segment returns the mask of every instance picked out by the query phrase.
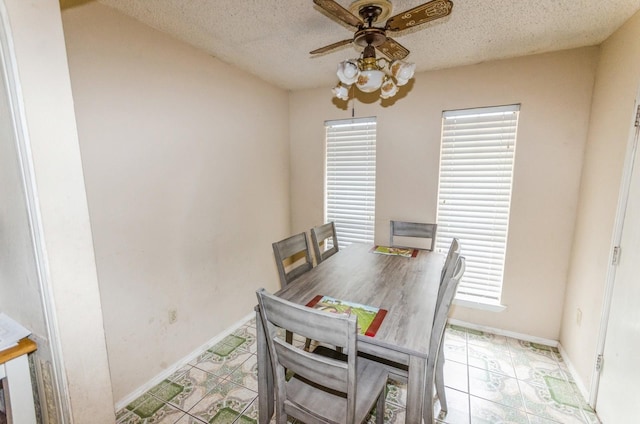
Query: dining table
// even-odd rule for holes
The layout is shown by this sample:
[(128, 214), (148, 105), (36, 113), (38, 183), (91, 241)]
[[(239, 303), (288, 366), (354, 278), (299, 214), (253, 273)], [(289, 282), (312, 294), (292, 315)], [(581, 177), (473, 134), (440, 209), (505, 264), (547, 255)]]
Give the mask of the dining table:
[[(432, 422), (433, 411), (423, 411), (427, 360), (429, 348), (431, 327), (435, 312), (441, 272), (445, 255), (436, 252), (416, 249), (410, 256), (378, 253), (376, 246), (363, 243), (355, 243), (341, 249), (337, 253), (276, 292), (275, 295), (292, 302), (305, 305), (319, 296), (329, 296), (336, 299), (377, 308), (386, 312), (374, 335), (358, 334), (358, 352), (370, 355), (408, 367), (406, 410), (405, 423), (420, 424), (424, 415), (426, 423)], [(259, 415), (259, 424), (269, 424), (274, 411), (274, 395), (272, 370), (267, 345), (258, 307), (256, 307)]]

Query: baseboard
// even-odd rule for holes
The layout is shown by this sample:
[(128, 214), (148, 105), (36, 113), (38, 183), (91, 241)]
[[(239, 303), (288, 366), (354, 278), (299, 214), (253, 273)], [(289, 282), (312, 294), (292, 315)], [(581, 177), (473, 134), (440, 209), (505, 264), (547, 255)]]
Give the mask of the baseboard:
[(252, 312), (234, 324), (223, 332), (217, 335), (196, 349), (188, 355), (184, 357), (146, 383), (116, 402), (115, 407), (117, 412), (122, 409), (139, 397), (183, 367), (195, 359), (204, 351), (214, 346), (226, 337), (247, 323), (251, 319), (255, 317), (255, 312)]
[[(573, 379), (582, 395), (584, 399), (589, 400), (590, 398), (590, 394), (579, 375), (574, 366), (570, 360), (567, 353), (561, 344), (558, 344), (558, 349)], [(593, 408), (595, 405), (589, 405)]]
[(558, 347), (559, 343), (557, 340), (548, 339), (530, 335), (501, 329), (487, 326), (479, 325), (455, 319), (449, 319), (448, 321), (450, 324), (485, 332), (514, 338), (530, 342), (554, 347)]

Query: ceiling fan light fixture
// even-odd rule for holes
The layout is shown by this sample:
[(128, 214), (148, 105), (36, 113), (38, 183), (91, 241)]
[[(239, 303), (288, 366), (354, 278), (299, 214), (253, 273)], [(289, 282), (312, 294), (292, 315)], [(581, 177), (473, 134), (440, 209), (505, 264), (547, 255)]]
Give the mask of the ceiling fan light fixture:
[(396, 79), (399, 85), (404, 85), (414, 76), (415, 72), (416, 64), (407, 62), (400, 60), (394, 60), (389, 66), (390, 71), (392, 76)]
[(341, 100), (348, 101), (349, 99), (349, 86), (342, 85), (340, 82), (337, 86), (332, 89), (332, 91), (335, 97)]
[(387, 99), (393, 97), (398, 91), (398, 87), (394, 81), (389, 76), (385, 76), (383, 83), (381, 87), (381, 92), (380, 97), (383, 99)]
[(341, 83), (346, 85), (350, 85), (356, 82), (358, 78), (360, 70), (357, 61), (353, 60), (346, 60), (339, 63), (337, 69), (337, 75)]
[[(384, 85), (380, 95), (383, 98), (388, 98), (396, 94), (399, 86), (405, 85), (414, 76), (416, 64), (401, 61), (410, 53), (408, 49), (389, 36), (389, 34), (418, 26), (451, 15), (453, 0), (431, 0), (390, 17), (392, 7), (390, 0), (354, 0), (348, 10), (334, 0), (313, 0), (313, 2), (332, 18), (351, 27), (355, 32), (353, 38), (340, 41), (312, 51), (313, 55), (326, 53), (351, 43), (365, 48), (360, 59), (350, 59), (339, 64), (337, 74), (342, 84), (348, 86), (354, 83), (362, 91), (369, 93), (376, 91)], [(376, 49), (387, 57), (376, 59)], [(343, 91), (336, 86), (333, 93), (337, 91), (342, 95)], [(354, 71), (357, 66), (358, 72)]]
[(384, 72), (377, 69), (373, 69), (369, 70), (362, 70), (359, 75), (356, 82), (356, 86), (362, 91), (367, 93), (371, 93), (377, 90), (381, 87), (383, 80), (385, 76)]

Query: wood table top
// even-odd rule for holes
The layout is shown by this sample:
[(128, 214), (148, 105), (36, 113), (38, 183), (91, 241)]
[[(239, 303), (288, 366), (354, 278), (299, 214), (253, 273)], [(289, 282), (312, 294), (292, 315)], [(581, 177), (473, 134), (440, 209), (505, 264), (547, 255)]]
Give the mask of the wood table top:
[(359, 341), (388, 348), (413, 355), (426, 357), (428, 352), (431, 324), (432, 324), (444, 255), (420, 249), (414, 258), (372, 253), (373, 246), (365, 244), (352, 244), (339, 252), (310, 271), (304, 274), (276, 293), (280, 297), (299, 304), (305, 304), (318, 295), (330, 296), (339, 299), (386, 309), (388, 312), (375, 336), (359, 336)]

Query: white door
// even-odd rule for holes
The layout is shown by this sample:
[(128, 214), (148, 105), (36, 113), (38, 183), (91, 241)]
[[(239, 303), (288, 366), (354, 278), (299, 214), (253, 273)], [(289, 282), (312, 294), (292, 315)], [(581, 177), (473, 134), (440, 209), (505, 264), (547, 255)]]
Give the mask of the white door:
[[(597, 395), (596, 411), (604, 424), (640, 423), (640, 160), (637, 147), (633, 152), (634, 158), (622, 228), (618, 265), (615, 275), (606, 335), (600, 379)], [(639, 128), (636, 127), (634, 146), (637, 146)]]

